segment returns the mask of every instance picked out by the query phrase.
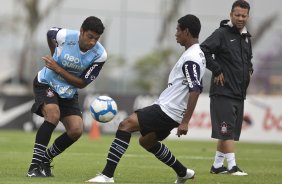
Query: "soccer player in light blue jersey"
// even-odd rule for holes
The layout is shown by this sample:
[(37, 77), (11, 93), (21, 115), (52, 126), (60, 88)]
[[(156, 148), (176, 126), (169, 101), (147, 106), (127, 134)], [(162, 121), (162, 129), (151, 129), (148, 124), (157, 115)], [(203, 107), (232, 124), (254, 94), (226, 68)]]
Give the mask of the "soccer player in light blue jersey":
[(191, 179), (195, 176), (195, 171), (186, 167), (175, 157), (167, 146), (161, 142), (168, 137), (173, 128), (177, 128), (177, 136), (187, 135), (189, 122), (191, 118), (199, 96), (202, 91), (202, 79), (204, 74), (206, 63), (204, 54), (200, 48), (198, 39), (201, 27), (200, 20), (194, 15), (189, 14), (178, 19), (178, 24), (176, 28), (176, 40), (185, 50), (172, 69), (169, 75), (167, 88), (162, 92), (156, 102), (152, 105), (136, 111), (123, 121), (119, 125), (115, 138), (110, 146), (106, 164), (102, 172), (95, 177), (88, 180), (88, 182), (99, 183), (114, 183), (114, 176), (115, 170), (120, 160), (127, 150), (133, 132), (140, 131), (141, 135), (139, 139), (140, 145), (164, 164), (173, 169), (177, 176), (175, 183), (185, 183), (187, 179)]
[[(90, 83), (97, 77), (107, 58), (107, 54), (104, 48), (98, 41), (104, 30), (104, 26), (101, 20), (93, 15), (85, 19), (79, 31), (71, 30), (54, 27), (47, 31), (47, 40), (52, 56), (46, 56), (42, 57), (45, 65), (38, 73), (34, 80), (33, 86), (35, 101), (30, 111), (44, 117), (44, 121), (38, 130), (36, 135), (32, 160), (27, 175), (29, 177), (48, 177), (53, 176), (50, 164), (55, 156), (60, 154), (78, 140), (83, 131), (83, 123), (82, 116), (78, 101), (78, 89), (86, 87)], [(66, 130), (57, 138), (49, 148), (48, 146), (51, 136), (60, 120), (63, 124)]]

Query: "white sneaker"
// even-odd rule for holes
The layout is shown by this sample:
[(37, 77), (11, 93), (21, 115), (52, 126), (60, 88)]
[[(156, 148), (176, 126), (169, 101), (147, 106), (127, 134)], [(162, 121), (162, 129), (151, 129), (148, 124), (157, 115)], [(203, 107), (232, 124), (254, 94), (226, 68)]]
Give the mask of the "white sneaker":
[(231, 168), (228, 172), (232, 175), (237, 176), (247, 176), (248, 174), (247, 173), (243, 171), (239, 168), (237, 166), (233, 166), (232, 169)]
[(192, 179), (193, 179), (195, 175), (195, 171), (190, 169), (187, 169), (186, 171), (186, 175), (183, 177), (181, 177), (177, 176), (177, 180), (173, 183), (180, 184), (184, 183), (187, 181), (185, 180)]
[(101, 183), (114, 183), (114, 179), (113, 177), (111, 178), (107, 177), (107, 176), (102, 174), (103, 173), (97, 174), (97, 176), (85, 182)]

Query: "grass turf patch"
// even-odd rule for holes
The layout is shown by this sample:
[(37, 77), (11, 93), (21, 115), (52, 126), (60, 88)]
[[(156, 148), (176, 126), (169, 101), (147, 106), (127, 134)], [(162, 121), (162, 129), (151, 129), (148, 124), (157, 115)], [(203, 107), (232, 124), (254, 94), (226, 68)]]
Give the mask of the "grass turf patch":
[[(106, 162), (109, 147), (115, 135), (101, 135), (100, 140), (90, 140), (86, 133), (71, 147), (54, 159), (53, 163), (54, 167), (53, 171), (55, 178), (27, 178), (26, 173), (31, 160), (35, 136), (35, 132), (27, 133), (20, 131), (8, 131), (0, 130), (0, 183), (11, 184), (39, 183), (54, 184), (58, 183), (62, 184), (83, 183), (87, 180), (93, 177), (102, 170)], [(176, 157), (187, 167), (195, 170), (196, 174), (195, 179), (186, 183), (202, 184), (231, 184), (235, 183), (246, 184), (253, 184), (251, 183), (262, 184), (269, 183), (276, 184), (281, 183), (282, 173), (282, 159), (281, 155), (282, 151), (282, 144), (263, 144), (238, 142), (236, 145), (237, 150), (236, 155), (236, 159), (238, 166), (249, 174), (249, 176), (213, 175), (209, 173), (210, 168), (213, 162), (215, 151), (216, 141), (182, 141), (180, 137), (181, 141), (175, 140), (166, 140), (164, 142)], [(138, 134), (133, 134), (129, 148), (121, 160), (116, 170), (115, 176), (115, 182), (120, 184), (125, 183), (162, 184), (173, 183), (176, 178), (174, 171), (159, 161), (152, 155), (139, 146), (138, 141)], [(50, 144), (60, 133), (54, 132)]]

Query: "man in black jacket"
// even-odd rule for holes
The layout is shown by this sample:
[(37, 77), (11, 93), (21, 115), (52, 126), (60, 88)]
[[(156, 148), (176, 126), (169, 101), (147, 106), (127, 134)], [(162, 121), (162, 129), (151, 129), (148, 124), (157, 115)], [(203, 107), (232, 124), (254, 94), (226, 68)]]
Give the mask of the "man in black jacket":
[[(240, 170), (236, 164), (235, 157), (235, 141), (239, 140), (243, 120), (244, 102), (251, 75), (253, 71), (251, 60), (252, 58), (251, 35), (247, 32), (246, 25), (249, 15), (250, 7), (249, 3), (243, 0), (238, 0), (233, 3), (230, 15), (230, 20), (223, 20), (220, 24), (220, 28), (216, 29), (201, 45), (201, 48), (205, 54), (207, 62), (207, 68), (212, 71), (212, 75), (210, 93), (210, 110), (212, 125), (212, 138), (218, 139), (217, 148), (213, 165), (212, 166), (210, 172), (214, 174), (225, 173), (229, 173), (233, 175), (238, 175), (243, 176), (248, 174)], [(228, 168), (224, 167), (223, 163), (226, 157)]]

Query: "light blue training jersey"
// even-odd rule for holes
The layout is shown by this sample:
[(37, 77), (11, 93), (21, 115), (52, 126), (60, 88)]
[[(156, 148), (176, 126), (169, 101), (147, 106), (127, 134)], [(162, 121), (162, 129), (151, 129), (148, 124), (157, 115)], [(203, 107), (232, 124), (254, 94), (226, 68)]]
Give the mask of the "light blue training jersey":
[[(107, 56), (106, 52), (103, 46), (98, 42), (96, 44), (93, 48), (84, 53), (80, 51), (79, 44), (79, 31), (70, 30), (66, 29), (60, 29), (57, 33), (56, 38), (57, 46), (53, 55), (53, 59), (63, 68), (70, 73), (76, 76), (81, 78), (88, 83), (92, 82), (96, 78), (98, 74), (92, 76), (91, 73), (95, 68), (97, 66), (102, 66), (106, 60)], [(62, 98), (72, 98), (76, 94), (78, 89), (69, 83), (54, 71), (45, 67), (38, 72), (38, 81), (41, 83), (47, 84)], [(99, 72), (102, 67), (97, 67)]]

